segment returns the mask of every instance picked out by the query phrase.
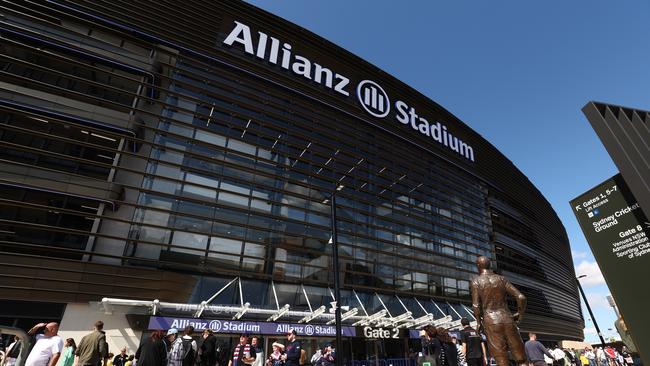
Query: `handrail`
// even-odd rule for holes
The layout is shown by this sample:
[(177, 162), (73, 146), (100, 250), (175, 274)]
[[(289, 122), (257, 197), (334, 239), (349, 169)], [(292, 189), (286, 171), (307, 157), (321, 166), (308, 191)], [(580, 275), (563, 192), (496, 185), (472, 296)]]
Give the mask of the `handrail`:
[(0, 334), (9, 334), (18, 336), (22, 342), (22, 346), (19, 354), (16, 361), (15, 366), (24, 366), (27, 356), (28, 351), (31, 349), (31, 337), (27, 336), (29, 335), (21, 329), (13, 327), (6, 326), (0, 325)]

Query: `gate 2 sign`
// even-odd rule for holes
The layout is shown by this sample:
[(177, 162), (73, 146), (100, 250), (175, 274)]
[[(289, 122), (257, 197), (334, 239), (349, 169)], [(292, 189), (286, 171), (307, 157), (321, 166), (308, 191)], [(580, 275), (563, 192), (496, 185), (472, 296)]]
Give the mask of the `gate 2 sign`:
[(363, 327), (361, 332), (357, 332), (357, 334), (362, 334), (364, 338), (371, 339), (389, 339), (391, 338), (396, 339), (400, 338), (400, 329), (396, 328), (374, 328), (367, 326)]

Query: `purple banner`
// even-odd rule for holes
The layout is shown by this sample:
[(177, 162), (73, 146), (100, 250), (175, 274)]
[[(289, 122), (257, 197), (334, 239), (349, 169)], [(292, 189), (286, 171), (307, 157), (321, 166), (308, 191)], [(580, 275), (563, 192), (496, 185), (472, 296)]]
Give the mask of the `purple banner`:
[[(201, 331), (205, 329), (210, 329), (216, 333), (236, 334), (245, 333), (264, 335), (283, 335), (290, 329), (294, 329), (298, 336), (323, 337), (334, 337), (336, 333), (336, 326), (322, 325), (264, 322), (225, 320), (170, 317), (151, 316), (149, 321), (148, 330), (165, 330), (171, 328), (181, 329), (189, 325), (193, 326), (196, 331)], [(354, 327), (344, 326), (342, 329), (342, 335), (348, 337), (356, 337), (356, 331)]]
[[(416, 330), (410, 329), (408, 335), (409, 333), (409, 338), (414, 339), (418, 339), (421, 337), (420, 334), (421, 330)], [(449, 335), (452, 337), (457, 337), (455, 338), (460, 339), (460, 331), (449, 331)]]

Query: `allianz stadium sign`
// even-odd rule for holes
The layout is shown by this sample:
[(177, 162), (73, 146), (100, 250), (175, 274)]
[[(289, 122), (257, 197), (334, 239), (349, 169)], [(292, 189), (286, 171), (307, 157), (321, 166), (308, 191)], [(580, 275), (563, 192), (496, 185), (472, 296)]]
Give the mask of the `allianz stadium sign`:
[(356, 93), (357, 99), (362, 108), (373, 117), (382, 119), (391, 116), (397, 122), (406, 126), (442, 145), (465, 158), (473, 162), (475, 157), (473, 148), (465, 142), (450, 133), (445, 125), (438, 121), (434, 121), (418, 114), (416, 108), (401, 100), (397, 100), (392, 105), (388, 93), (377, 83), (371, 80), (362, 80), (352, 89), (353, 83), (349, 77), (295, 52), (292, 45), (259, 31), (254, 34), (249, 26), (241, 22), (234, 21), (234, 26), (222, 43), (228, 46), (242, 48), (244, 52), (277, 67), (290, 71), (297, 76), (312, 81), (345, 97), (349, 97), (353, 89)]

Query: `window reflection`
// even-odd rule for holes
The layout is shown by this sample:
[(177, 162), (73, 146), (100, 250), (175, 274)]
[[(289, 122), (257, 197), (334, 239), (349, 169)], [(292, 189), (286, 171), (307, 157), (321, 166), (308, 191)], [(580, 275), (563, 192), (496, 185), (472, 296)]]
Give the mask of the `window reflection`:
[(168, 250), (178, 252), (204, 256), (207, 248), (208, 239), (208, 235), (202, 235), (198, 234), (179, 231), (175, 231), (173, 234), (171, 245)]
[[(222, 75), (194, 70), (205, 75), (201, 81), (181, 70), (174, 76), (198, 87), (190, 89), (176, 84), (176, 90), (204, 101), (203, 103), (181, 97), (168, 98), (176, 107), (165, 109), (159, 128), (188, 138), (169, 137), (160, 132), (154, 140), (165, 148), (153, 147), (143, 187), (178, 200), (142, 194), (144, 207), (136, 212), (136, 220), (142, 224), (140, 240), (162, 241), (181, 250), (208, 249), (205, 265), (263, 272), (286, 278), (320, 281), (330, 281), (328, 246), (331, 206), (323, 202), (332, 186), (332, 180), (337, 179), (363, 155), (368, 163), (351, 174), (349, 184), (363, 188), (343, 191), (338, 198), (338, 224), (343, 269), (352, 283), (379, 284), (383, 287), (412, 292), (465, 296), (475, 254), (491, 254), (485, 205), (487, 190), (456, 171), (439, 169), (443, 166), (433, 162), (430, 167), (407, 167), (389, 157), (367, 151), (380, 147), (383, 142), (368, 140), (368, 145), (344, 136), (335, 138), (320, 130), (317, 120), (314, 128), (305, 128), (299, 104), (290, 113), (279, 103), (286, 103), (275, 95), (267, 95), (269, 101), (264, 108), (287, 114), (289, 120), (278, 119), (238, 104), (237, 100), (246, 100), (249, 96), (232, 95), (232, 100), (224, 101), (213, 93), (228, 93), (226, 89), (210, 84), (213, 78), (228, 79)], [(410, 169), (409, 178), (399, 183), (395, 179)], [(418, 179), (423, 182), (414, 192), (409, 184)], [(459, 281), (441, 283), (443, 277)], [(145, 225), (160, 225), (159, 230)], [(327, 144), (330, 139), (337, 149)]]

